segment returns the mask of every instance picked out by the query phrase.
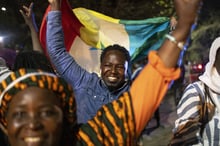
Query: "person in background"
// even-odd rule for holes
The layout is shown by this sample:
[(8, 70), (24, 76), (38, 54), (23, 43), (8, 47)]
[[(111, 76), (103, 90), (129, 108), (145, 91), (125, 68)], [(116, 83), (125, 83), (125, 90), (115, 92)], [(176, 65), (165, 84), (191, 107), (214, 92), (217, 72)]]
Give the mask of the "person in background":
[(7, 76), (11, 73), (11, 71), (7, 65), (5, 59), (1, 57), (0, 58), (0, 81), (1, 81)]
[(19, 52), (16, 56), (14, 66), (12, 70), (15, 71), (20, 69), (21, 68), (38, 69), (40, 69), (48, 72), (55, 73), (56, 73), (51, 64), (48, 58), (41, 52), (34, 50), (26, 50)]
[(21, 13), (25, 21), (25, 22), (29, 28), (31, 33), (32, 42), (33, 48), (32, 48), (29, 50), (22, 50), (18, 52), (16, 56), (14, 65), (12, 70), (15, 71), (20, 69), (20, 68), (39, 69), (49, 72), (55, 73), (55, 72), (50, 62), (48, 57), (44, 54), (39, 40), (38, 33), (38, 28), (36, 23), (35, 18), (33, 11), (33, 1), (29, 6), (29, 7), (23, 5), (22, 9), (20, 9), (20, 13)]
[(38, 51), (43, 53), (43, 50), (39, 40), (38, 28), (36, 23), (35, 16), (33, 11), (33, 7), (34, 3), (33, 2), (28, 6), (30, 7), (28, 7), (24, 5), (23, 5), (22, 9), (19, 10), (25, 21), (25, 22), (29, 28), (31, 33), (32, 44), (33, 46), (33, 50)]
[[(7, 65), (6, 66), (6, 62), (4, 58), (0, 57), (0, 82), (6, 78), (11, 72), (11, 71)], [(2, 130), (1, 128), (0, 130), (0, 138), (1, 146), (7, 146), (6, 137), (6, 136)]]
[(210, 49), (209, 56), (209, 62), (206, 64), (205, 71), (200, 77), (199, 75), (199, 81), (194, 82), (189, 84), (186, 88), (183, 94), (177, 107), (177, 111), (178, 117), (175, 122), (175, 126), (173, 130), (173, 137), (171, 140), (170, 145), (194, 145), (192, 144), (199, 145), (208, 145), (212, 146), (216, 145), (220, 145), (220, 137), (219, 133), (220, 131), (219, 127), (220, 119), (219, 115), (220, 109), (219, 103), (220, 101), (220, 83), (219, 85), (220, 79), (220, 36), (214, 40)]
[[(180, 68), (175, 68), (181, 49), (181, 44), (185, 42), (197, 14), (199, 4), (200, 0), (188, 1), (178, 0), (174, 0), (177, 15), (180, 22), (175, 30), (162, 45), (158, 51), (151, 51), (149, 55), (149, 62), (144, 68), (137, 78), (133, 82), (129, 91), (125, 92), (117, 99), (107, 104), (100, 108), (94, 117), (84, 124), (77, 124), (76, 107), (73, 92), (70, 87), (63, 79), (53, 74), (39, 71), (30, 71), (23, 69), (13, 73), (0, 84), (0, 120), (1, 126), (7, 134), (11, 146), (24, 146), (28, 145), (43, 146), (53, 146), (66, 145), (61, 142), (73, 142), (72, 144), (68, 143), (69, 146), (74, 145), (78, 146), (89, 145), (135, 145), (137, 138), (145, 127), (152, 115), (159, 105), (165, 94), (171, 81), (178, 78), (180, 74)], [(49, 0), (53, 14), (60, 6), (60, 1), (56, 0)], [(169, 37), (175, 38), (178, 42), (174, 42)], [(48, 18), (49, 24), (51, 17), (49, 12)], [(71, 138), (67, 134), (71, 134)]]
[(9, 67), (7, 68), (11, 70), (13, 67), (16, 55), (16, 51), (14, 49), (6, 48), (0, 48), (0, 57), (3, 58), (6, 64), (6, 66)]
[(182, 64), (180, 65), (181, 73), (180, 77), (171, 84), (170, 90), (172, 90), (174, 97), (175, 104), (178, 105), (178, 103), (182, 95), (184, 88), (186, 87), (185, 82), (185, 68), (184, 64)]

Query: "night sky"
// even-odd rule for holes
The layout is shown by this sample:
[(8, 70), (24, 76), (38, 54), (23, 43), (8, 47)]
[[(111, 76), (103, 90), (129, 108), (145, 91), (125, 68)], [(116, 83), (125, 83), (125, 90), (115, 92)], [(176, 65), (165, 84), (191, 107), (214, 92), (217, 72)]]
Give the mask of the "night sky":
[[(25, 32), (25, 36), (27, 34), (28, 30), (20, 13), (19, 14), (19, 10), (23, 4), (27, 5), (31, 2), (33, 1), (34, 3), (34, 11), (36, 12), (37, 20), (37, 21), (40, 26), (42, 15), (48, 5), (48, 1), (46, 0), (0, 0), (0, 8), (4, 6), (5, 7), (9, 10), (5, 11), (0, 10), (0, 35), (2, 35), (5, 33), (10, 33), (11, 30), (14, 34), (15, 32), (17, 37), (18, 36), (22, 33)], [(205, 19), (209, 17), (209, 12), (213, 10), (215, 12), (212, 12), (220, 17), (220, 13), (216, 13), (219, 12), (220, 12), (220, 0), (204, 0), (204, 3), (203, 8), (201, 14), (202, 18), (204, 18)], [(22, 41), (24, 41), (30, 40), (30, 38), (26, 37), (28, 38)], [(25, 37), (23, 36), (22, 36), (23, 38)]]

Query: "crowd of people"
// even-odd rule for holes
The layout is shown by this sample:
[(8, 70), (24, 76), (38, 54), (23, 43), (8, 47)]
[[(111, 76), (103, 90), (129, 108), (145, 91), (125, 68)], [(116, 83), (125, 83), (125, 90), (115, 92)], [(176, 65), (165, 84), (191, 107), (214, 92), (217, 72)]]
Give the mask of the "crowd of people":
[[(130, 55), (126, 48), (117, 44), (113, 44), (105, 48), (100, 55), (100, 76), (95, 73), (91, 73), (81, 67), (71, 55), (66, 50), (64, 43), (62, 24), (61, 0), (48, 0), (51, 9), (47, 17), (47, 31), (46, 36), (48, 57), (43, 53), (38, 37), (38, 29), (35, 24), (35, 21), (32, 9), (34, 4), (32, 2), (29, 7), (24, 6), (20, 11), (31, 32), (33, 47), (30, 51), (23, 51), (18, 53), (15, 59), (13, 68), (8, 68), (4, 59), (0, 57), (0, 123), (1, 133), (0, 137), (1, 145), (20, 146), (32, 145), (41, 146), (75, 146), (89, 145), (93, 146), (104, 145), (136, 145), (139, 137), (143, 130), (158, 108), (169, 87), (171, 81), (178, 79), (181, 73), (181, 69), (177, 65), (178, 59), (189, 34), (190, 34), (191, 28), (197, 17), (201, 0), (174, 0), (174, 5), (178, 20), (172, 32), (166, 35), (166, 39), (158, 50), (150, 51), (147, 57), (148, 61), (143, 67), (138, 75), (133, 79), (131, 75), (132, 73)], [(175, 123), (172, 137), (167, 145), (194, 145), (198, 144), (203, 145), (219, 145), (219, 99), (220, 89), (218, 84), (220, 69), (220, 40), (218, 37), (213, 43), (210, 50), (209, 61), (206, 66), (206, 70), (204, 74), (199, 77), (200, 81), (188, 85), (178, 103), (177, 108), (178, 117)]]

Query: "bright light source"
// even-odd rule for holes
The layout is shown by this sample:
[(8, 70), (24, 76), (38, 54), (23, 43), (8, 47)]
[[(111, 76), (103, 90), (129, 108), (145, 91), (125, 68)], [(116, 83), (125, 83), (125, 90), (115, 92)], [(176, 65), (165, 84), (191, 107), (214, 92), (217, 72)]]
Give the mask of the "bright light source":
[(6, 11), (6, 8), (5, 7), (1, 7), (2, 12), (3, 11)]
[(198, 64), (198, 69), (202, 69), (204, 67), (200, 64)]
[(0, 43), (2, 43), (4, 38), (1, 36), (0, 37)]

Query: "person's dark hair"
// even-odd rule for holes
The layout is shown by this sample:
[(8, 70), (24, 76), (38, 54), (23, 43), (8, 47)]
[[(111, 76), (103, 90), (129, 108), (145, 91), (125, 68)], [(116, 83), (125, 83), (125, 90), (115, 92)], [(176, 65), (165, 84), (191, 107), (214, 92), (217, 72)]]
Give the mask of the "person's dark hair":
[(126, 59), (126, 62), (127, 60), (129, 65), (130, 63), (130, 55), (127, 49), (117, 44), (113, 44), (115, 45), (111, 45), (109, 46), (104, 49), (103, 50), (100, 57), (100, 62), (102, 62), (107, 52), (112, 50), (116, 50), (121, 52), (125, 55)]
[(2, 146), (9, 146), (9, 144), (7, 136), (1, 129), (0, 127), (0, 141)]
[(41, 70), (49, 72), (54, 73), (54, 70), (47, 56), (40, 52), (32, 50), (28, 51), (27, 50), (25, 51), (19, 52), (16, 56), (13, 68), (13, 71), (16, 71), (22, 68), (31, 69), (41, 69)]

